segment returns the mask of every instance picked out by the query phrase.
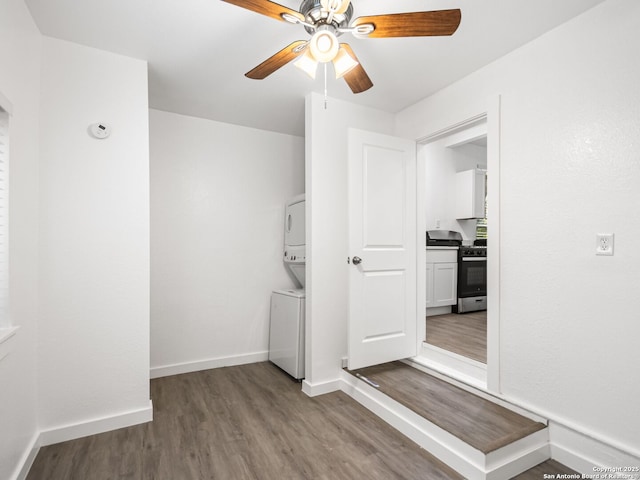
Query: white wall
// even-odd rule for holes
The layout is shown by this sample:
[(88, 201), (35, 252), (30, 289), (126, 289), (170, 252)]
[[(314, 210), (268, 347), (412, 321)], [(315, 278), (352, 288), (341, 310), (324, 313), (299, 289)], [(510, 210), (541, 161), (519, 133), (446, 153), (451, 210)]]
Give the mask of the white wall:
[[(99, 419), (141, 414), (138, 421), (149, 416), (149, 187), (147, 73), (145, 62), (45, 37), (43, 43), (40, 131), (40, 278), (39, 371), (40, 426), (46, 432), (42, 440), (46, 443), (76, 436), (80, 430), (73, 426), (94, 422), (97, 428), (109, 428)], [(87, 126), (94, 122), (105, 122), (114, 129), (110, 138), (98, 141), (88, 135)]]
[[(501, 177), (500, 181), (501, 261), (501, 391), (509, 398), (534, 409), (563, 424), (639, 456), (640, 417), (637, 413), (637, 400), (640, 396), (637, 367), (640, 363), (640, 324), (633, 299), (637, 297), (640, 252), (634, 247), (640, 235), (637, 208), (640, 203), (640, 88), (640, 4), (635, 0), (609, 0), (590, 11), (399, 114), (396, 131), (418, 138), (487, 110), (488, 100), (501, 93)], [(599, 232), (616, 233), (614, 257), (595, 256), (595, 235)]]
[(348, 255), (347, 182), (347, 134), (350, 127), (386, 134), (392, 133), (394, 115), (331, 98), (325, 110), (323, 96), (313, 93), (306, 97), (306, 121), (305, 126), (306, 156), (307, 232), (307, 289), (306, 320), (307, 334), (306, 379), (307, 385), (316, 386), (335, 380), (339, 377), (342, 357), (347, 356), (348, 269), (346, 261)]
[(30, 452), (37, 437), (37, 383), (36, 347), (37, 337), (37, 264), (38, 252), (37, 248), (38, 216), (37, 204), (38, 184), (38, 109), (40, 74), (41, 37), (22, 0), (3, 0), (0, 4), (0, 92), (13, 104), (13, 115), (10, 120), (10, 168), (11, 172), (10, 185), (10, 321), (20, 329), (3, 347), (11, 351), (0, 363), (0, 478), (9, 479), (15, 474)]
[(304, 191), (304, 139), (298, 137), (259, 130), (159, 111), (150, 110), (151, 144), (151, 224), (152, 280), (151, 363), (154, 376), (266, 359), (268, 343), (270, 296), (273, 289), (293, 288), (294, 284), (283, 265), (284, 205), (286, 200)]

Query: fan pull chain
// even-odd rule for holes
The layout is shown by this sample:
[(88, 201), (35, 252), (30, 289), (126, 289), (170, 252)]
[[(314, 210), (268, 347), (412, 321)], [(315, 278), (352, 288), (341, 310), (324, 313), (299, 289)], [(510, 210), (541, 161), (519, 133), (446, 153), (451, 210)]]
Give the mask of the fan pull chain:
[(326, 111), (328, 102), (327, 93), (327, 63), (324, 63), (324, 108)]

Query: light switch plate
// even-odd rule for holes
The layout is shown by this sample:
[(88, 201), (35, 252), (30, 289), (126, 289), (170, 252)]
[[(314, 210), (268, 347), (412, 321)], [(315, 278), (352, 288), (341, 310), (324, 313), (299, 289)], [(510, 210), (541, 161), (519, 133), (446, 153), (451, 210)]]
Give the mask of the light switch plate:
[(614, 234), (596, 234), (596, 255), (612, 256), (614, 251)]

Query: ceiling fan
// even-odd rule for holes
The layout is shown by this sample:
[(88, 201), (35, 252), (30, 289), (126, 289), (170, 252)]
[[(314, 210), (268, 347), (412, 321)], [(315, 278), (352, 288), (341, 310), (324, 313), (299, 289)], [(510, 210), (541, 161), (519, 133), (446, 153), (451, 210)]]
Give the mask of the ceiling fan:
[(319, 63), (332, 62), (336, 73), (336, 78), (343, 78), (354, 93), (361, 93), (371, 88), (373, 84), (348, 43), (339, 43), (337, 37), (347, 32), (359, 38), (380, 38), (426, 36), (451, 36), (458, 28), (461, 18), (461, 11), (457, 9), (363, 16), (351, 20), (353, 15), (353, 6), (350, 0), (303, 0), (299, 12), (268, 0), (222, 0), (224, 1), (281, 21), (302, 25), (311, 36), (310, 40), (298, 40), (284, 48), (245, 74), (250, 79), (263, 79), (293, 60), (299, 58), (294, 64), (314, 79)]

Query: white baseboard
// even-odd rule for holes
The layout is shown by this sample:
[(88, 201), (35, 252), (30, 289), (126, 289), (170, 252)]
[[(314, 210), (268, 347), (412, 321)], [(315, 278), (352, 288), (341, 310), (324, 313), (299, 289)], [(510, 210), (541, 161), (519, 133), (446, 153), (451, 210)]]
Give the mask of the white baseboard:
[[(634, 455), (562, 425), (557, 422), (549, 421), (551, 448), (551, 457), (561, 463), (585, 475), (591, 475), (601, 473), (594, 468), (640, 467), (640, 457)], [(633, 471), (626, 474), (634, 475)]]
[(245, 354), (207, 359), (162, 366), (158, 366), (150, 368), (150, 379), (205, 370), (260, 362), (268, 360), (268, 351), (259, 351)]
[(91, 419), (73, 424), (61, 426), (41, 431), (39, 436), (38, 445), (43, 446), (49, 445), (109, 431), (152, 421), (153, 417), (153, 409), (151, 400), (150, 399), (147, 407), (118, 414), (106, 417)]
[(425, 316), (429, 317), (430, 316), (434, 316), (446, 314), (451, 314), (452, 312), (452, 307), (450, 306), (443, 306), (439, 307), (430, 307), (425, 309)]
[(309, 383), (306, 379), (302, 383), (302, 390), (308, 397), (313, 397), (337, 391), (341, 390), (341, 385), (342, 381), (339, 379), (313, 384)]
[(486, 480), (499, 480), (512, 478), (549, 459), (550, 457), (549, 432), (546, 428), (528, 436), (487, 455), (486, 464), (486, 469), (487, 473)]
[(33, 436), (22, 457), (11, 478), (11, 480), (25, 480), (34, 461), (40, 449), (39, 438), (39, 434), (37, 431)]

